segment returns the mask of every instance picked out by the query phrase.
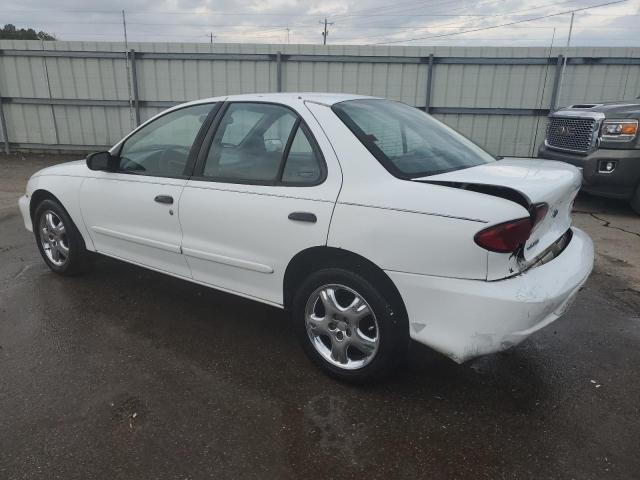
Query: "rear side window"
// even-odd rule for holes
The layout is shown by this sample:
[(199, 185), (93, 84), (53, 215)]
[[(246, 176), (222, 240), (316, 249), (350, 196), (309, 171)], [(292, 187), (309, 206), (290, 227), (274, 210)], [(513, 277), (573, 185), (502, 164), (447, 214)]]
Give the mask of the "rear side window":
[(402, 103), (388, 100), (366, 99), (346, 101), (335, 104), (332, 108), (338, 116), (374, 156), (393, 174), (401, 178), (415, 178), (453, 171), (495, 161), (493, 156), (454, 130), (421, 111)]
[(321, 178), (322, 172), (320, 167), (321, 163), (317, 153), (303, 127), (299, 125), (291, 144), (287, 157), (282, 176), (282, 182), (286, 183), (307, 184), (313, 184), (318, 182)]
[(230, 104), (224, 114), (214, 135), (204, 163), (202, 175), (208, 178), (231, 183), (246, 183), (296, 185), (307, 185), (320, 183), (323, 175), (322, 158), (307, 128), (298, 115), (292, 110), (281, 105), (241, 102)]

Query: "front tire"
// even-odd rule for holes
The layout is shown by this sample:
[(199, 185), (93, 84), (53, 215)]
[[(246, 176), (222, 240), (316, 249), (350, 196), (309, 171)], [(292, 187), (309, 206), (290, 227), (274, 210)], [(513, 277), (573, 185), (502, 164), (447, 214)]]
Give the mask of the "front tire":
[(64, 208), (56, 201), (52, 199), (44, 199), (36, 208), (33, 218), (34, 233), (39, 251), (44, 261), (51, 270), (58, 274), (67, 276), (76, 275), (84, 271), (87, 265), (88, 255), (82, 236)]
[(368, 280), (355, 273), (339, 268), (327, 268), (314, 273), (305, 280), (295, 295), (292, 311), (298, 337), (306, 354), (320, 368), (334, 378), (354, 382), (374, 381), (386, 377), (399, 362), (405, 359), (409, 341), (408, 321), (405, 316), (387, 293)]

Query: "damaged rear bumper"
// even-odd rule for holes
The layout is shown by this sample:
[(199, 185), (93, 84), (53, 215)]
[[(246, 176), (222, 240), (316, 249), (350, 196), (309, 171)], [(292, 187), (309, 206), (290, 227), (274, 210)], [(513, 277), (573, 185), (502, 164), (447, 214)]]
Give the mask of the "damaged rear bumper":
[(387, 273), (396, 285), (403, 298), (409, 317), (411, 337), (460, 363), (478, 356), (503, 350), (519, 343), (536, 331), (553, 322), (565, 312), (588, 277), (593, 267), (594, 253), (592, 241), (585, 233), (576, 228), (572, 228), (573, 234), (571, 240), (562, 253), (549, 262), (528, 270), (521, 275), (498, 281), (486, 281), (446, 278), (389, 271)]

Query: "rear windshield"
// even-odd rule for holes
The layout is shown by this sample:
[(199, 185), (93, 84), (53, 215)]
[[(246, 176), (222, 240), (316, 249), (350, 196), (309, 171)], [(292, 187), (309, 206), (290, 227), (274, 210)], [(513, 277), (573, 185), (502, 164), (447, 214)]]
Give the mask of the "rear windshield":
[(457, 132), (422, 111), (399, 102), (379, 99), (362, 99), (342, 102), (333, 105), (333, 110), (375, 157), (393, 174), (402, 178), (415, 178), (443, 173), (488, 163), (497, 159)]

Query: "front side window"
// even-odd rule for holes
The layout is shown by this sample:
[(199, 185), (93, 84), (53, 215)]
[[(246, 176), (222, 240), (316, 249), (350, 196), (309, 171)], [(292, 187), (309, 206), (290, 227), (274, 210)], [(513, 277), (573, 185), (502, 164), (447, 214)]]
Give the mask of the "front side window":
[(334, 105), (333, 110), (375, 157), (393, 174), (402, 178), (415, 178), (447, 172), (479, 165), (495, 161), (494, 157), (454, 130), (421, 111), (402, 103), (388, 100), (365, 99), (341, 102)]
[(140, 129), (126, 140), (120, 151), (119, 172), (153, 176), (176, 177), (183, 176), (189, 152), (202, 125), (214, 104), (202, 104), (179, 109), (162, 116)]
[(313, 148), (308, 132), (299, 118), (293, 111), (286, 107), (272, 104), (250, 103), (231, 103), (225, 112), (213, 137), (203, 168), (203, 177), (238, 183), (301, 184), (318, 183), (322, 174), (321, 165), (317, 149)]

